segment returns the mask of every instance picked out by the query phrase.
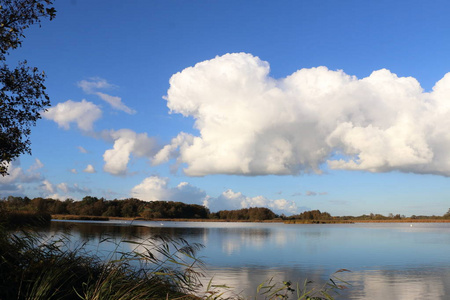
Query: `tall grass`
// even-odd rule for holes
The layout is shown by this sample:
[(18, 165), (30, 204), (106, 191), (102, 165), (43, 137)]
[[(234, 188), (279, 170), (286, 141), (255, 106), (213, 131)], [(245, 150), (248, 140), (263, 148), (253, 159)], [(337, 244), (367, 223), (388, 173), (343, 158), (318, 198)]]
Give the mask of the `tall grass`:
[(8, 232), (2, 229), (0, 233), (0, 299), (124, 299), (173, 299), (178, 298), (189, 299), (194, 297), (189, 295), (198, 288), (200, 272), (196, 268), (199, 261), (194, 257), (199, 245), (189, 245), (185, 240), (171, 240), (167, 238), (159, 237), (138, 243), (129, 241), (139, 246), (140, 251), (132, 251), (128, 253), (121, 253), (118, 259), (106, 261), (98, 256), (85, 252), (83, 245), (74, 250), (68, 250), (68, 239), (46, 240), (34, 233), (24, 231), (17, 233)]

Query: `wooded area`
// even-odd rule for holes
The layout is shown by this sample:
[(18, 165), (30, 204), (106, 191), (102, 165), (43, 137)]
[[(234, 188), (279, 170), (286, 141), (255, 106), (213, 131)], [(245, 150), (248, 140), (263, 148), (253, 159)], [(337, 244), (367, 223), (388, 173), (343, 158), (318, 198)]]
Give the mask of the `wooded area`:
[(27, 197), (16, 197), (10, 196), (0, 201), (0, 210), (7, 211), (14, 211), (48, 213), (52, 215), (102, 216), (105, 217), (116, 217), (152, 219), (211, 219), (234, 220), (261, 221), (274, 219), (280, 217), (267, 208), (246, 208), (238, 210), (226, 211), (220, 211), (215, 213), (211, 213), (208, 208), (201, 205), (193, 204), (186, 204), (182, 202), (162, 201), (153, 201), (147, 202), (134, 198), (130, 198), (122, 200), (110, 200), (89, 196), (84, 197), (81, 201), (75, 201), (71, 199), (67, 199), (64, 201), (48, 198), (37, 198), (31, 199)]
[(0, 200), (0, 211), (16, 212), (45, 213), (53, 215), (64, 215), (110, 217), (139, 218), (148, 220), (157, 219), (201, 219), (235, 221), (264, 221), (271, 220), (302, 221), (306, 222), (311, 221), (337, 222), (344, 221), (388, 221), (442, 219), (450, 219), (450, 209), (441, 216), (407, 216), (392, 213), (387, 216), (380, 214), (366, 214), (359, 216), (333, 216), (327, 212), (316, 210), (305, 211), (299, 214), (290, 216), (278, 215), (268, 208), (262, 207), (254, 207), (235, 210), (224, 210), (211, 213), (209, 209), (201, 205), (169, 201), (143, 201), (135, 198), (107, 200), (102, 198), (87, 196), (80, 201), (69, 199), (62, 201), (50, 198), (34, 198), (9, 196)]

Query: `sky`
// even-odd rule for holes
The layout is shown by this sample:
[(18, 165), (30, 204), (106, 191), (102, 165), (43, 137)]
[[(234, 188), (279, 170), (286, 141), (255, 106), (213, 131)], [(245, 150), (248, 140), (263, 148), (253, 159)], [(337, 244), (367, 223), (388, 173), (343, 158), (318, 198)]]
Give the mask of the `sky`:
[(24, 155), (10, 165), (10, 175), (0, 179), (0, 197), (11, 195), (80, 200), (87, 195), (109, 199), (137, 198), (145, 201), (164, 200), (206, 205), (212, 211), (259, 206), (267, 207), (280, 214), (290, 215), (317, 208), (335, 215), (389, 214), (414, 215), (443, 215), (450, 207), (450, 33), (450, 4), (446, 1), (373, 1), (359, 0), (339, 1), (305, 0), (293, 1), (143, 0), (129, 1), (107, 0), (55, 1), (56, 19), (27, 29), (22, 47), (11, 52), (7, 61), (11, 66), (24, 59), (47, 74), (46, 85), (52, 104), (31, 131), (32, 155)]

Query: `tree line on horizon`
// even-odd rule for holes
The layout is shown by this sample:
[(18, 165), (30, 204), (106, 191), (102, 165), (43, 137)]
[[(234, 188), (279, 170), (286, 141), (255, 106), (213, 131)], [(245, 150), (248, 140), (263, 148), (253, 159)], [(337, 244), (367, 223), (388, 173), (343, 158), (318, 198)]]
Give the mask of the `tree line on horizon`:
[[(198, 219), (252, 221), (262, 221), (279, 219), (284, 220), (300, 220), (304, 221), (321, 220), (397, 220), (406, 219), (406, 216), (398, 214), (390, 214), (386, 216), (379, 214), (372, 214), (357, 216), (333, 216), (326, 212), (322, 212), (319, 210), (312, 210), (289, 216), (282, 215), (278, 215), (268, 208), (264, 207), (257, 207), (245, 208), (234, 210), (223, 210), (216, 212), (211, 212), (207, 207), (196, 204), (187, 204), (182, 202), (166, 201), (144, 201), (134, 198), (129, 198), (122, 200), (110, 200), (89, 196), (84, 197), (81, 201), (76, 201), (72, 199), (67, 199), (63, 201), (56, 199), (39, 197), (31, 199), (27, 197), (13, 196), (9, 196), (0, 199), (0, 211), (40, 213), (47, 213), (53, 215), (65, 215), (111, 217), (118, 217), (152, 219)], [(412, 215), (409, 219), (440, 219), (438, 218), (450, 219), (450, 209), (442, 216), (426, 216), (422, 215), (418, 216)]]
[(9, 196), (0, 200), (0, 211), (14, 211), (47, 213), (53, 215), (101, 216), (104, 217), (118, 217), (152, 219), (208, 219), (262, 221), (265, 220), (270, 220), (280, 217), (267, 208), (261, 207), (244, 208), (237, 210), (227, 210), (211, 213), (207, 207), (196, 204), (187, 204), (182, 202), (166, 201), (153, 201), (147, 202), (134, 198), (130, 198), (122, 200), (110, 200), (89, 196), (84, 197), (81, 201), (76, 201), (69, 199), (62, 201), (58, 199), (46, 198), (34, 198)]

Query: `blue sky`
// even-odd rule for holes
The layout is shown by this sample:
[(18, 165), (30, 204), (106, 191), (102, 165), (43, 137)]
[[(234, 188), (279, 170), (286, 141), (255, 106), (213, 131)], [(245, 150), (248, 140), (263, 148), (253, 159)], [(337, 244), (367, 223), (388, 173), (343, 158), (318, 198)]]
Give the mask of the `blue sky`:
[(335, 215), (358, 215), (366, 213), (443, 215), (450, 206), (450, 135), (447, 131), (450, 118), (450, 70), (450, 4), (444, 1), (158, 1), (72, 0), (56, 2), (57, 18), (25, 32), (23, 47), (12, 52), (8, 59), (11, 64), (23, 59), (45, 71), (48, 77), (46, 83), (53, 106), (32, 131), (32, 156), (24, 155), (10, 167), (11, 175), (0, 179), (0, 196), (19, 195), (81, 199), (87, 195), (115, 199), (135, 197), (145, 200), (171, 200), (208, 205), (213, 210), (265, 205), (279, 213), (291, 214), (308, 209), (319, 209)]

